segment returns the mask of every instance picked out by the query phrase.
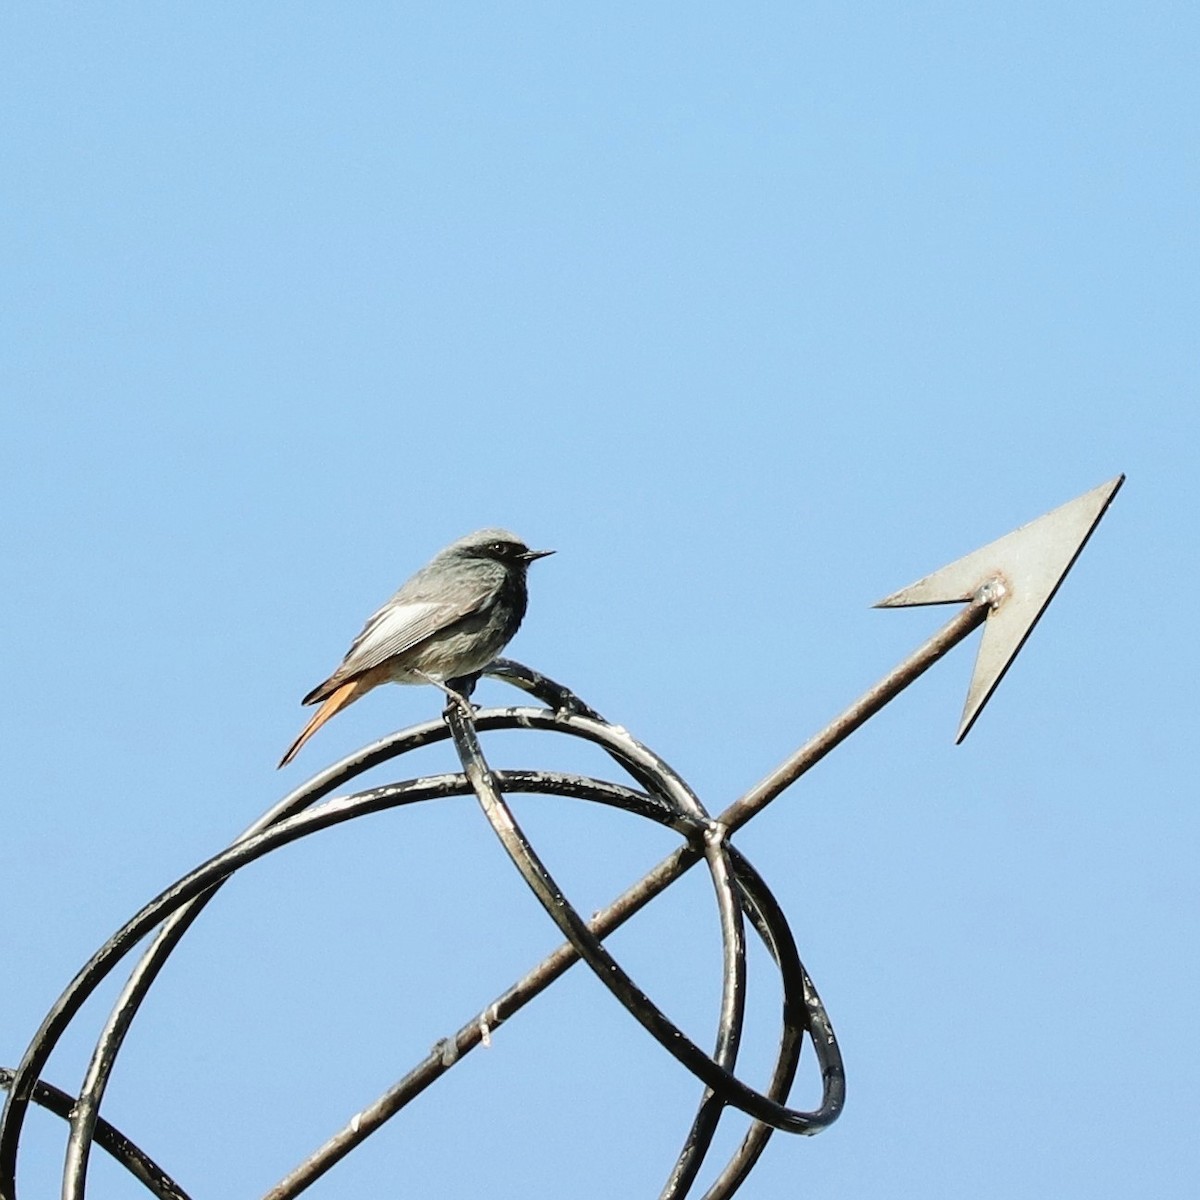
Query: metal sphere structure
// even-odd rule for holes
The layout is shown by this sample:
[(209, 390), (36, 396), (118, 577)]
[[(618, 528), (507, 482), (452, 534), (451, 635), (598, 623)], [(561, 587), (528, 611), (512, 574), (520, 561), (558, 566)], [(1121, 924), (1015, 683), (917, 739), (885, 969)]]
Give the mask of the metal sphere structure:
[[(302, 1191), (489, 1036), (504, 1021), (580, 959), (587, 964), (630, 1014), (705, 1086), (699, 1108), (661, 1195), (680, 1199), (690, 1193), (726, 1106), (755, 1118), (742, 1142), (704, 1197), (720, 1200), (737, 1192), (775, 1129), (811, 1135), (836, 1120), (844, 1100), (844, 1079), (838, 1045), (818, 994), (800, 960), (791, 931), (769, 888), (679, 775), (655, 754), (549, 678), (509, 660), (498, 660), (487, 672), (522, 688), (545, 704), (467, 712), (451, 703), (441, 719), (400, 731), (334, 765), (284, 799), (221, 853), (189, 872), (141, 909), (94, 954), (48, 1013), (17, 1069), (0, 1076), (10, 1095), (0, 1123), (0, 1195), (15, 1200), (18, 1154), (28, 1104), (38, 1104), (63, 1117), (70, 1125), (64, 1164), (63, 1197), (83, 1198), (92, 1145), (107, 1151), (160, 1200), (188, 1200), (188, 1193), (146, 1153), (98, 1115), (105, 1089), (136, 1012), (166, 960), (216, 891), (237, 871), (293, 841), (374, 812), (472, 792), (515, 866), (567, 940), (554, 954), (459, 1031), (436, 1045), (427, 1058), (267, 1193), (268, 1200), (286, 1200)], [(704, 861), (714, 889), (722, 937), (723, 982), (715, 1050), (711, 1056), (685, 1036), (609, 954), (602, 939), (690, 867)], [(590, 922), (583, 920), (557, 885), (514, 819), (505, 794), (550, 794), (616, 807), (677, 831), (682, 844), (655, 872)], [(784, 998), (775, 1068), (765, 1091), (756, 1091), (734, 1074), (744, 1019), (747, 919), (779, 969)], [(540, 731), (583, 739), (601, 747), (637, 786), (556, 771), (490, 769), (477, 734), (496, 730)], [(157, 927), (157, 933), (134, 967), (96, 1042), (82, 1088), (72, 1097), (40, 1079), (48, 1059), (84, 1002), (137, 944)], [(425, 776), (333, 798), (331, 794), (367, 770), (449, 737), (464, 768), (459, 773)], [(823, 1082), (821, 1102), (812, 1112), (786, 1106), (806, 1034), (814, 1047)]]

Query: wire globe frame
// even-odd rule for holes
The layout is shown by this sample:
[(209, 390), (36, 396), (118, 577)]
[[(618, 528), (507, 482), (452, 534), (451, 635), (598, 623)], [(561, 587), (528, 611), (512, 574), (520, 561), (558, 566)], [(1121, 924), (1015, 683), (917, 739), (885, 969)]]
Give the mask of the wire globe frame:
[[(747, 1178), (775, 1130), (813, 1135), (837, 1119), (845, 1099), (845, 1084), (840, 1051), (822, 1002), (799, 957), (790, 928), (770, 889), (679, 775), (621, 727), (610, 724), (564, 686), (512, 660), (500, 659), (485, 672), (527, 692), (545, 705), (466, 711), (451, 703), (441, 719), (401, 730), (331, 766), (276, 804), (225, 850), (193, 869), (148, 903), (98, 949), (51, 1007), (15, 1071), (0, 1067), (0, 1086), (9, 1092), (0, 1120), (0, 1200), (14, 1200), (22, 1132), (31, 1102), (61, 1117), (70, 1124), (63, 1169), (62, 1200), (83, 1200), (92, 1145), (99, 1145), (160, 1200), (193, 1200), (147, 1153), (100, 1116), (101, 1101), (122, 1044), (143, 999), (172, 951), (221, 885), (240, 869), (291, 842), (368, 814), (417, 802), (472, 793), (517, 869), (567, 941), (450, 1038), (442, 1039), (419, 1064), (266, 1193), (264, 1200), (291, 1200), (486, 1039), (489, 1033), (581, 959), (646, 1030), (705, 1086), (698, 1109), (660, 1198), (682, 1200), (694, 1186), (725, 1109), (732, 1106), (753, 1119), (740, 1144), (702, 1199), (727, 1200)], [(711, 1056), (685, 1036), (611, 957), (602, 940), (690, 868), (703, 860), (712, 881), (722, 936), (722, 994), (715, 1047)], [(588, 922), (572, 907), (522, 832), (504, 798), (506, 793), (558, 795), (617, 807), (677, 831), (684, 842), (637, 884)], [(756, 1091), (734, 1074), (744, 1024), (746, 918), (779, 969), (783, 998), (776, 1064), (765, 1091)], [(491, 770), (483, 753), (477, 731), (528, 730), (577, 737), (598, 745), (629, 775), (637, 787), (552, 770)], [(158, 928), (133, 968), (95, 1044), (80, 1091), (73, 1097), (40, 1078), (49, 1057), (86, 1000), (132, 949)], [(452, 739), (463, 771), (411, 779), (335, 798), (330, 793), (367, 770), (429, 744)], [(807, 1033), (823, 1083), (820, 1105), (810, 1112), (786, 1106)]]

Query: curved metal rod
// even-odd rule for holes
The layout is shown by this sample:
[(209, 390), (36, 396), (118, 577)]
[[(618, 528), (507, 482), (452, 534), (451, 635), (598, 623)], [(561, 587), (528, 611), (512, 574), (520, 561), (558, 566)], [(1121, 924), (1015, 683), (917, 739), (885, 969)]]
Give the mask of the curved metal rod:
[(515, 660), (502, 658), (494, 660), (483, 674), (507, 683), (535, 697), (552, 709), (562, 714), (583, 716), (598, 721), (604, 721), (603, 717), (568, 688), (547, 676)]
[[(678, 802), (695, 820), (709, 824), (704, 839), (704, 850), (717, 898), (723, 950), (722, 996), (714, 1061), (723, 1071), (733, 1072), (743, 1026), (746, 976), (744, 932), (741, 909), (735, 897), (727, 848), (720, 827), (713, 826), (702, 804), (677, 774), (662, 775)], [(552, 919), (568, 934), (571, 926), (586, 930), (586, 925), (558, 887), (524, 835), (503, 798), (481, 749), (472, 722), (453, 704), (445, 712), (463, 767), (485, 814), (509, 856)], [(671, 1178), (685, 1179), (693, 1162), (697, 1170), (711, 1146), (724, 1104), (709, 1091), (704, 1096)], [(611, 971), (600, 976), (630, 1013), (649, 1029), (662, 1012), (643, 1010), (640, 997), (621, 986)]]
[[(80, 1007), (114, 967), (162, 919), (197, 897), (203, 896), (243, 866), (292, 841), (354, 817), (418, 801), (468, 793), (471, 787), (462, 774), (433, 776), (378, 788), (352, 798), (330, 800), (307, 812), (295, 814), (238, 841), (182, 877), (144, 907), (96, 951), (50, 1009), (15, 1071), (0, 1123), (0, 1147), (4, 1152), (4, 1173), (0, 1175), (0, 1196), (15, 1200), (15, 1164), (20, 1135), (35, 1084), (52, 1051)], [(580, 777), (551, 772), (503, 772), (509, 790), (583, 796), (593, 785)], [(688, 833), (690, 823), (647, 797), (638, 797), (637, 806), (663, 823)], [(605, 783), (595, 790), (597, 798), (621, 807), (629, 790)]]
[[(565, 942), (545, 960), (455, 1032), (437, 1042), (427, 1056), (381, 1096), (365, 1108), (264, 1195), (264, 1200), (293, 1200), (490, 1036), (490, 1034), (579, 960), (573, 944)], [(835, 1036), (818, 996), (795, 953), (795, 944), (783, 913), (759, 877), (736, 848), (729, 847), (738, 876), (738, 889), (749, 906), (747, 911), (773, 957), (786, 968), (783, 973), (785, 1026), (780, 1057), (767, 1094), (784, 1099), (792, 1081), (801, 1038), (806, 1029), (811, 1034), (822, 1079), (822, 1101), (817, 1113), (821, 1128), (833, 1122), (841, 1112), (845, 1096), (843, 1067)], [(731, 1196), (758, 1155), (772, 1129), (758, 1125), (722, 1173), (725, 1190), (712, 1192), (705, 1200)], [(658, 891), (643, 894), (639, 904), (623, 907), (614, 904), (593, 918), (589, 926), (600, 936), (609, 936)], [(500, 784), (512, 791), (501, 773)]]
[[(152, 1159), (118, 1129), (102, 1118), (96, 1125), (95, 1142), (160, 1200), (191, 1200), (183, 1188)], [(74, 1100), (69, 1094), (53, 1085), (39, 1079), (35, 1083), (31, 1097), (32, 1102), (65, 1120), (69, 1119)], [(0, 1090), (6, 1090), (10, 1087), (14, 1073), (11, 1069), (0, 1067)]]
[[(789, 1095), (806, 1032), (814, 1039), (820, 1035), (830, 1048), (820, 1059), (828, 1061), (835, 1090), (844, 1080), (840, 1056), (827, 1016), (801, 962), (786, 918), (766, 883), (740, 851), (730, 843), (728, 847), (740, 904), (780, 971), (783, 997), (782, 1028), (776, 1064), (766, 1095), (782, 1103)], [(660, 1196), (660, 1200), (680, 1200), (688, 1194), (702, 1165), (725, 1105), (720, 1096), (706, 1088), (692, 1133)], [(754, 1122), (742, 1143), (702, 1200), (726, 1200), (739, 1188), (775, 1130), (760, 1122)], [(840, 1111), (842, 1097), (835, 1094), (831, 1099)]]
[[(29, 1095), (18, 1096), (23, 1084), (28, 1089), (33, 1057), (41, 1060), (32, 1074), (34, 1079), (61, 1032), (82, 1001), (73, 1004), (69, 995), (90, 980), (89, 992), (118, 960), (166, 913), (175, 910), (175, 942), (224, 879), (235, 870), (279, 845), (352, 816), (433, 796), (415, 794), (411, 789), (433, 786), (434, 791), (450, 782), (454, 793), (466, 791), (465, 782), (461, 776), (435, 777), (380, 789), (322, 807), (321, 811), (307, 814), (299, 826), (261, 846), (258, 852), (245, 856), (245, 843), (272, 822), (287, 822), (296, 810), (333, 790), (344, 780), (410, 749), (444, 739), (448, 735), (444, 724), (436, 722), (408, 730), (380, 741), (326, 770), (278, 804), (227, 852), (199, 868), (161, 896), (112, 939), (84, 969), (48, 1016), (16, 1074), (16, 1085), (0, 1121), (0, 1158), (4, 1158), (5, 1146), (11, 1147), (11, 1156), (15, 1165), (15, 1148)], [(637, 747), (643, 753), (630, 753), (630, 745), (610, 745), (614, 735), (625, 732), (605, 724), (585, 705), (565, 689), (517, 664), (496, 663), (496, 673), (514, 682), (539, 695), (545, 694), (558, 710), (557, 715), (537, 710), (512, 709), (479, 714), (479, 726), (486, 729), (519, 727), (567, 732), (597, 742), (640, 782), (645, 782), (656, 795), (644, 796), (600, 781), (561, 776), (546, 772), (506, 772), (500, 776), (507, 791), (550, 791), (613, 803), (674, 828), (697, 843), (703, 827), (692, 814), (680, 812), (681, 798), (689, 796), (685, 784), (679, 792), (665, 784), (664, 776), (671, 777), (674, 773), (645, 747)], [(689, 847), (683, 847), (662, 865), (670, 873), (654, 872), (649, 891), (645, 887), (646, 881), (629, 891), (642, 893), (632, 904), (629, 893), (592, 924), (600, 932), (607, 932), (616, 927), (698, 859), (699, 855)], [(469, 1029), (479, 1028), (490, 1013), (494, 1025), (519, 1007), (570, 965), (577, 956), (569, 945), (551, 955), (553, 973), (548, 975), (544, 964), (487, 1010)], [(818, 1043), (818, 1057), (821, 1061), (825, 1085), (822, 1107), (816, 1114), (822, 1128), (838, 1114), (844, 1093), (840, 1061), (829, 1029), (828, 1044), (823, 1048)], [(141, 996), (134, 994), (132, 1005), (125, 1009), (126, 1019), (109, 1024), (117, 1034), (102, 1047), (109, 1053), (102, 1055), (109, 1067)], [(781, 1056), (771, 1090), (781, 1096), (785, 1095), (796, 1065), (786, 1068)], [(474, 1047), (470, 1039), (463, 1039), (461, 1030), (450, 1049), (450, 1061), (442, 1064), (445, 1070), (459, 1055)], [(166, 946), (161, 956), (140, 979), (144, 981), (142, 996), (174, 943)], [(358, 803), (361, 809), (330, 820), (332, 808), (344, 808), (350, 802)], [(740, 870), (735, 870), (740, 894), (747, 894)], [(411, 1091), (414, 1095), (441, 1073), (437, 1072)], [(785, 1068), (790, 1073), (780, 1092), (777, 1081)], [(97, 960), (107, 953), (109, 965), (100, 972)], [(752, 907), (749, 911), (761, 935), (760, 917)], [(128, 995), (139, 976), (136, 971), (122, 996)], [(140, 969), (160, 946), (158, 942), (143, 958)], [(784, 1040), (794, 1036), (798, 1046), (799, 1034), (785, 1028)], [(736, 1163), (736, 1156), (721, 1178), (729, 1176)], [(790, 943), (790, 931), (782, 924), (782, 936)], [(693, 1047), (706, 1063), (716, 1065), (697, 1048)], [(727, 1030), (731, 1022), (723, 1015), (722, 1029)], [(587, 713), (581, 721), (573, 718), (571, 713)], [(174, 932), (165, 925), (159, 937)], [(799, 971), (803, 981), (811, 990), (811, 982)], [(444, 1043), (439, 1056), (446, 1058), (447, 1047)], [(756, 1128), (747, 1138), (747, 1143), (760, 1131)], [(761, 1136), (763, 1144), (770, 1133), (767, 1129)], [(388, 1117), (389, 1113), (380, 1117), (374, 1128)], [(502, 1012), (507, 1003), (515, 1000), (510, 1009)], [(119, 1003), (114, 1018), (123, 1010)], [(731, 1195), (732, 1187), (720, 1195)], [(147, 915), (156, 904), (154, 916)], [(718, 852), (723, 858), (725, 850), (718, 848)], [(413, 793), (406, 796), (400, 794), (407, 790)], [(101, 1054), (102, 1046), (98, 1044), (97, 1055)], [(0, 1186), (5, 1181), (0, 1171)], [(393, 1099), (394, 1090), (385, 1099)], [(523, 987), (523, 998), (517, 998)], [(717, 1192), (709, 1194), (715, 1200)]]
[[(663, 1014), (633, 982), (582, 919), (566, 904), (552, 878), (529, 848), (528, 854), (521, 852), (521, 862), (531, 870), (526, 880), (540, 895), (548, 895), (547, 910), (582, 958), (650, 1033), (691, 1072), (723, 1097), (725, 1102), (774, 1127), (797, 1133), (812, 1133), (825, 1124), (816, 1113), (792, 1109), (749, 1087), (718, 1065)], [(477, 772), (468, 767), (467, 772), (478, 794), (482, 785)], [(517, 829), (509, 813), (500, 820)]]
[[(433, 777), (374, 789), (355, 797), (333, 799), (311, 811), (288, 819), (252, 838), (244, 839), (189, 874), (149, 904), (111, 939), (77, 978), (95, 986), (105, 974), (172, 906), (186, 903), (189, 898), (280, 846), (355, 817), (414, 802), (469, 792), (471, 786), (463, 775)], [(513, 772), (499, 773), (501, 783), (509, 792), (539, 792), (585, 797), (625, 808), (631, 806), (667, 826), (688, 825), (651, 801), (616, 785), (546, 772)], [(76, 995), (64, 998), (63, 1010), (77, 1009), (87, 996), (76, 991)]]
[[(159, 929), (130, 974), (100, 1034), (72, 1113), (64, 1169), (64, 1191), (68, 1196), (81, 1197), (86, 1174), (91, 1135), (116, 1057), (137, 1011), (170, 954), (224, 881), (219, 879), (206, 894), (199, 895), (173, 913)], [(440, 731), (441, 722), (431, 722), (406, 732), (405, 743), (397, 746), (388, 738), (350, 756), (322, 772), (271, 808), (241, 835), (238, 841), (280, 822), (335, 790), (339, 785), (394, 756), (434, 739)], [(0, 1185), (3, 1181), (3, 1168), (0, 1164)], [(4, 1148), (0, 1142), (0, 1160)]]
[[(845, 1102), (844, 1067), (833, 1030), (821, 1000), (802, 963), (786, 917), (764, 880), (739, 850), (729, 847), (746, 912), (781, 972), (783, 994), (782, 1035), (775, 1068), (766, 1093), (774, 1099), (784, 1101), (791, 1090), (806, 1031), (817, 1050), (817, 1057), (824, 1081), (825, 1101), (830, 1111), (829, 1122), (837, 1118)], [(775, 1130), (762, 1122), (754, 1122), (730, 1161), (701, 1200), (726, 1200), (741, 1186)]]
[[(84, 1191), (90, 1142), (106, 1087), (118, 1053), (137, 1011), (169, 955), (215, 893), (216, 888), (208, 895), (198, 897), (173, 915), (156, 934), (128, 978), (100, 1034), (72, 1112), (65, 1162), (63, 1195), (68, 1200), (81, 1200)], [(307, 807), (348, 780), (389, 759), (447, 736), (442, 721), (434, 721), (402, 731), (340, 761), (282, 799), (240, 836), (247, 837)], [(562, 684), (513, 660), (497, 659), (486, 672), (537, 697), (557, 712), (580, 714), (602, 722), (600, 715)], [(0, 1164), (0, 1183), (4, 1175)]]

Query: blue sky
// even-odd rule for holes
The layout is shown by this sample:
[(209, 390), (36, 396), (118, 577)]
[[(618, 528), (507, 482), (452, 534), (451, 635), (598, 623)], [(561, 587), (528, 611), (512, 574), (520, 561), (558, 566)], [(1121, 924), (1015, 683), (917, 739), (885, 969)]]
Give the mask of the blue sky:
[[(961, 647), (737, 837), (782, 901), (843, 1045), (850, 1089), (843, 1119), (815, 1140), (777, 1136), (741, 1196), (1191, 1197), (1200, 1173), (1195, 723), (1198, 451), (1197, 12), (1185, 3), (917, 3), (301, 5), (10, 4), (0, 19), (3, 576), (0, 1065), (14, 1065), (46, 1009), (95, 947), (158, 890), (219, 849), (309, 772), (440, 707), (430, 689), (380, 689), (322, 730), (285, 774), (273, 766), (304, 720), (298, 699), (335, 665), (365, 616), (438, 547), (479, 525), (504, 524), (559, 555), (533, 567), (531, 611), (511, 653), (565, 682), (672, 762), (716, 811), (756, 781), (946, 619), (946, 610), (872, 612), (879, 597), (1119, 473), (1128, 484), (967, 742), (951, 744), (974, 651)], [(376, 815), (280, 852), (232, 881), (193, 929), (152, 993), (120, 1058), (103, 1111), (199, 1197), (259, 1194), (558, 942), (470, 800)], [(309, 1192), (313, 1196), (657, 1196), (689, 1124), (699, 1089), (580, 968), (575, 970)], [(627, 969), (703, 1045), (714, 1033), (720, 964), (711, 896), (690, 876), (611, 942)], [(671, 836), (619, 814), (530, 797), (516, 811), (581, 912), (597, 909), (673, 847)], [(57, 1195), (62, 1124), (36, 1115), (27, 1129), (20, 1195)], [(760, 1085), (775, 1034), (772, 973), (754, 962), (744, 1077)], [(498, 763), (612, 772), (597, 756), (509, 735), (486, 743)], [(89, 1006), (45, 1074), (75, 1088), (114, 987)], [(90, 1195), (144, 1194), (98, 1154)], [(453, 765), (444, 749), (377, 779)], [(802, 1073), (793, 1102), (815, 1103), (814, 1079)]]

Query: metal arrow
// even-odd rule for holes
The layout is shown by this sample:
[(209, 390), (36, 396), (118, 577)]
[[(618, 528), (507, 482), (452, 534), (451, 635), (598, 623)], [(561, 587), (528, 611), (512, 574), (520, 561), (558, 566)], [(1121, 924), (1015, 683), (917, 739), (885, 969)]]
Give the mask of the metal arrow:
[[(966, 606), (911, 655), (715, 820), (714, 834), (738, 829), (977, 627), (987, 624), (957, 741), (962, 740), (1074, 562), (1124, 480), (1122, 475), (880, 602), (880, 606), (963, 602)], [(290, 1200), (483, 1041), (500, 1025), (568, 970), (581, 957), (573, 944), (567, 941), (468, 1023), (438, 1044), (429, 1055), (267, 1194), (264, 1200)], [(699, 847), (682, 845), (586, 924), (596, 938), (605, 938), (703, 858)], [(589, 716), (560, 717), (570, 723), (594, 724)]]
[(1121, 475), (878, 602), (877, 607), (932, 605), (970, 600), (986, 587), (994, 594), (955, 743), (961, 743), (1000, 682), (1123, 483), (1125, 476)]
[(876, 607), (965, 602), (967, 606), (889, 674), (730, 808), (719, 818), (732, 829), (738, 828), (865, 722), (980, 624), (987, 623), (956, 742), (962, 741), (1086, 543), (1126, 476), (1121, 475), (877, 603)]

